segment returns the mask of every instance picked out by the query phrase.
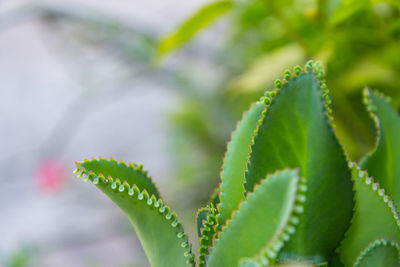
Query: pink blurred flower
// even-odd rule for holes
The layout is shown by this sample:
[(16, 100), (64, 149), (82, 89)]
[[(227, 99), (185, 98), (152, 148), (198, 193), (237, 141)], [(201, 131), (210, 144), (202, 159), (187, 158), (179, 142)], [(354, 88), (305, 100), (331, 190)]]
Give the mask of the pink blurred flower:
[(39, 188), (41, 190), (49, 192), (55, 192), (60, 190), (64, 183), (66, 177), (65, 172), (64, 166), (59, 162), (51, 159), (47, 159), (40, 163), (36, 171), (36, 181)]

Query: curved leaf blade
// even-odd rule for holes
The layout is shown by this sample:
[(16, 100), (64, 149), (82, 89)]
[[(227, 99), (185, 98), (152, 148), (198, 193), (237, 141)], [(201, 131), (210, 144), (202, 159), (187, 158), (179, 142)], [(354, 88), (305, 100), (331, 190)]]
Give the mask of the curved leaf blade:
[(176, 30), (165, 37), (159, 42), (156, 59), (158, 59), (183, 45), (199, 32), (201, 30), (206, 27), (220, 17), (230, 11), (233, 6), (233, 2), (229, 0), (222, 0), (213, 2), (204, 6), (196, 12), (189, 18), (180, 25)]
[(392, 107), (388, 100), (381, 94), (366, 89), (364, 92), (364, 100), (372, 117), (374, 118), (378, 132), (378, 139), (376, 147), (373, 152), (360, 162), (360, 166), (364, 169), (368, 170), (369, 175), (374, 176), (384, 189), (391, 195), (394, 200), (396, 205), (400, 207), (400, 140), (399, 136), (400, 130), (400, 118), (396, 111)]
[(366, 171), (362, 171), (355, 163), (349, 163), (352, 170), (352, 179), (354, 184), (355, 198), (354, 216), (351, 221), (351, 225), (339, 250), (341, 259), (345, 266), (352, 266), (356, 261), (358, 256), (366, 247), (377, 239), (383, 238), (390, 240), (400, 241), (400, 222), (393, 202), (385, 193), (384, 189), (380, 188), (379, 184), (374, 182), (373, 178), (369, 177)]
[(227, 223), (216, 242), (214, 247), (208, 259), (207, 266), (211, 267), (218, 266), (238, 266), (239, 260), (245, 257), (252, 257), (258, 253), (260, 253), (258, 260), (263, 262), (272, 260), (277, 254), (279, 250), (295, 230), (294, 224), (298, 222), (298, 215), (303, 209), (302, 202), (305, 198), (306, 187), (303, 183), (303, 179), (300, 179), (296, 170), (284, 170), (267, 177), (247, 198), (242, 204), (234, 215), (231, 221)]
[(400, 266), (400, 247), (397, 242), (388, 241), (384, 239), (380, 239), (375, 241), (363, 251), (359, 257), (353, 267), (396, 267)]
[(105, 177), (111, 177), (114, 179), (118, 179), (127, 181), (131, 185), (136, 185), (142, 190), (146, 190), (150, 196), (153, 195), (157, 198), (161, 198), (159, 192), (156, 186), (148, 175), (147, 171), (143, 170), (143, 166), (135, 163), (127, 164), (123, 161), (117, 161), (114, 159), (107, 160), (103, 158), (98, 159), (86, 160), (82, 162), (76, 162), (78, 169), (86, 170), (89, 172), (91, 171), (99, 175), (103, 175)]
[(288, 70), (284, 75), (284, 82), (277, 80), (276, 85), (280, 89), (265, 110), (253, 141), (251, 154), (246, 175), (246, 191), (251, 192), (253, 188), (266, 174), (282, 168), (300, 168), (300, 175), (306, 179), (308, 190), (304, 213), (301, 217), (299, 226), (295, 234), (285, 246), (280, 256), (290, 260), (300, 258), (316, 262), (326, 261), (342, 239), (351, 219), (353, 204), (353, 192), (346, 158), (329, 122), (330, 114), (328, 90), (323, 79), (324, 74), (320, 66), (309, 62), (304, 70), (296, 66), (293, 76)]
[[(142, 190), (135, 185), (131, 186), (121, 175), (120, 179), (115, 179), (110, 176), (106, 177), (97, 173), (107, 173), (108, 169), (102, 170), (94, 159), (93, 162), (86, 161), (83, 163), (77, 163), (77, 170), (78, 176), (83, 176), (85, 181), (90, 181), (105, 194), (127, 215), (133, 226), (141, 242), (145, 252), (152, 266), (185, 266), (194, 266), (194, 256), (191, 251), (191, 246), (188, 240), (188, 236), (184, 233), (182, 223), (178, 221), (175, 213), (170, 211), (169, 207), (163, 204), (162, 200), (155, 197), (155, 195), (149, 196), (146, 189)], [(110, 161), (110, 165), (120, 169), (122, 174), (126, 169), (126, 165), (122, 164), (116, 164)], [(89, 168), (92, 164), (98, 167), (95, 172)], [(116, 170), (112, 170), (116, 173), (121, 173)], [(103, 162), (102, 166), (108, 166)]]
[(221, 181), (219, 193), (220, 198), (220, 202), (217, 207), (219, 212), (218, 219), (219, 224), (224, 225), (226, 220), (231, 218), (232, 211), (237, 210), (239, 203), (245, 199), (244, 193), (245, 171), (247, 167), (247, 159), (251, 149), (250, 145), (255, 130), (265, 106), (264, 102), (256, 102), (251, 107), (244, 115), (242, 119), (238, 124), (236, 129), (232, 135), (231, 141), (228, 145), (223, 164), (221, 175)]

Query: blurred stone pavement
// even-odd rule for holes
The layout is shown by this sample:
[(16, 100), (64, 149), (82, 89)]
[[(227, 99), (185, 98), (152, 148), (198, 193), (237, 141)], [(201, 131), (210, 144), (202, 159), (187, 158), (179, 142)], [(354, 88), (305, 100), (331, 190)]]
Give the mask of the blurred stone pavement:
[(206, 1), (152, 0), (145, 1), (133, 0), (107, 1), (93, 0), (53, 1), (41, 2), (37, 1), (3, 0), (0, 4), (0, 189), (0, 265), (13, 253), (27, 247), (32, 249), (31, 266), (149, 266), (141, 247), (126, 218), (112, 203), (92, 186), (76, 179), (72, 173), (75, 161), (99, 156), (143, 163), (153, 177), (167, 201), (173, 197), (174, 188), (169, 151), (167, 147), (168, 137), (166, 114), (180, 102), (179, 94), (148, 75), (134, 75), (113, 58), (101, 51), (83, 50), (78, 55), (67, 48), (75, 46), (73, 41), (57, 35), (46, 27), (39, 18), (28, 14), (26, 18), (18, 19), (10, 14), (34, 3), (45, 3), (90, 9), (121, 18), (133, 24), (139, 23), (164, 34)]

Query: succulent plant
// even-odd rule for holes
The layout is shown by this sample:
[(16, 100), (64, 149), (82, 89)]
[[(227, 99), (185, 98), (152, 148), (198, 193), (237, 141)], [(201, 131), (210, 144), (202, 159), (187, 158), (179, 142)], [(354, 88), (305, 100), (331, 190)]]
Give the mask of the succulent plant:
[(134, 227), (152, 266), (260, 266), (400, 266), (400, 224), (396, 207), (400, 198), (400, 143), (397, 135), (400, 131), (400, 119), (390, 104), (390, 100), (377, 92), (365, 88), (364, 101), (378, 129), (378, 139), (375, 150), (358, 163), (351, 161), (336, 137), (331, 108), (329, 94), (321, 64), (310, 61), (303, 68), (296, 66), (293, 71), (286, 71), (282, 79), (275, 82), (276, 89), (268, 92), (246, 112), (233, 134), (225, 155), (221, 175), (221, 182), (216, 194), (206, 207), (199, 209), (196, 217), (200, 244), (197, 260), (177, 215), (163, 202), (155, 185), (141, 165), (124, 163), (100, 158), (77, 163), (76, 173), (86, 181), (91, 181), (125, 212)]

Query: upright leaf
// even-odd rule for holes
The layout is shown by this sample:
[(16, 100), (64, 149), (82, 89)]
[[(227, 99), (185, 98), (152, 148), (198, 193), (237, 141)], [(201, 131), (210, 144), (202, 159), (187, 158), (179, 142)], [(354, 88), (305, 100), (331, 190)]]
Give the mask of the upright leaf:
[(210, 211), (208, 207), (204, 207), (206, 208), (201, 208), (197, 211), (196, 216), (196, 222), (198, 237), (201, 238), (202, 236), (201, 230), (204, 228), (204, 224), (207, 219), (207, 217), (210, 213)]
[(392, 241), (388, 241), (384, 239), (378, 239), (366, 248), (361, 254), (356, 261), (353, 267), (396, 267), (400, 266), (400, 248), (398, 243)]
[(300, 219), (300, 223), (296, 232), (283, 250), (281, 256), (290, 259), (299, 257), (317, 262), (326, 260), (342, 239), (351, 218), (353, 203), (353, 192), (345, 155), (331, 128), (328, 90), (323, 79), (324, 75), (321, 66), (308, 62), (305, 70), (297, 66), (294, 70), (294, 75), (289, 71), (284, 72), (284, 82), (276, 81), (276, 87), (280, 88), (275, 97), (266, 108), (253, 141), (252, 150), (246, 175), (246, 191), (251, 192), (256, 184), (267, 174), (286, 167), (295, 168), (300, 168), (300, 175), (306, 179), (308, 190), (304, 213)]
[[(78, 162), (76, 171), (79, 176), (83, 176), (85, 181), (90, 181), (94, 184), (110, 198), (113, 202), (123, 210), (130, 220), (142, 244), (146, 254), (152, 266), (185, 266), (194, 264), (194, 257), (191, 251), (191, 245), (189, 244), (187, 235), (183, 231), (182, 223), (178, 221), (175, 213), (170, 211), (168, 206), (164, 205), (161, 199), (157, 199), (154, 191), (153, 184), (143, 180), (143, 176), (138, 175), (136, 170), (130, 168), (125, 164), (114, 161), (98, 160), (94, 159), (90, 161)], [(147, 188), (138, 188), (138, 183)], [(119, 178), (114, 178), (110, 175), (119, 175)], [(147, 190), (151, 191), (152, 196), (150, 196)]]
[(276, 173), (266, 178), (262, 182), (247, 198), (242, 204), (234, 215), (231, 221), (227, 223), (216, 242), (214, 247), (208, 259), (207, 266), (211, 267), (218, 266), (238, 266), (241, 259), (247, 257), (252, 257), (259, 254), (256, 260), (263, 263), (272, 261), (276, 256), (283, 244), (295, 230), (295, 226), (298, 222), (298, 214), (304, 210), (302, 205), (305, 200), (304, 192), (307, 191), (303, 180), (298, 177), (298, 171), (288, 170), (276, 172)]
[(339, 250), (341, 259), (345, 266), (353, 266), (361, 252), (375, 240), (380, 239), (394, 240), (400, 243), (400, 222), (392, 200), (385, 194), (385, 190), (380, 188), (379, 184), (374, 182), (373, 178), (369, 177), (367, 172), (360, 170), (355, 164), (351, 163), (352, 171), (352, 179), (354, 184), (355, 198), (355, 205), (353, 217), (351, 221), (351, 225)]
[(220, 195), (220, 202), (218, 206), (219, 213), (218, 218), (218, 222), (223, 225), (226, 219), (230, 219), (231, 217), (232, 211), (237, 210), (240, 201), (245, 200), (244, 193), (245, 172), (247, 165), (247, 160), (250, 149), (250, 144), (258, 122), (261, 118), (261, 114), (264, 109), (265, 105), (263, 102), (256, 102), (245, 114), (232, 135), (231, 141), (228, 145), (227, 151), (225, 156), (221, 174)]
[(364, 92), (364, 100), (370, 112), (376, 123), (378, 130), (378, 139), (376, 147), (373, 152), (360, 162), (360, 166), (364, 169), (368, 170), (369, 175), (374, 176), (381, 185), (393, 198), (398, 207), (400, 204), (400, 135), (400, 117), (392, 107), (389, 102), (384, 96), (366, 89)]
[(204, 6), (195, 13), (189, 18), (185, 21), (173, 32), (162, 39), (159, 44), (157, 53), (157, 57), (159, 58), (172, 51), (184, 44), (188, 41), (196, 34), (201, 30), (229, 11), (230, 11), (233, 5), (232, 1), (228, 0), (222, 0), (213, 2)]
[(200, 245), (199, 250), (198, 263), (199, 267), (205, 266), (206, 264), (206, 256), (209, 255), (209, 250), (214, 244), (214, 236), (218, 230), (216, 229), (217, 223), (216, 219), (217, 211), (212, 203), (211, 205), (206, 208), (207, 211), (205, 215), (200, 213), (198, 214), (203, 216), (206, 215), (206, 217), (202, 222), (201, 228), (200, 231)]

